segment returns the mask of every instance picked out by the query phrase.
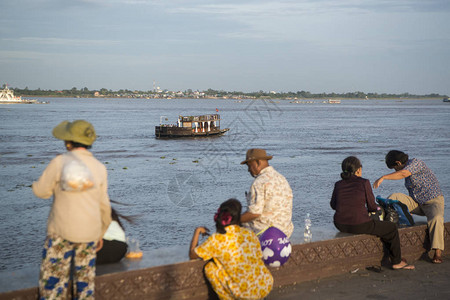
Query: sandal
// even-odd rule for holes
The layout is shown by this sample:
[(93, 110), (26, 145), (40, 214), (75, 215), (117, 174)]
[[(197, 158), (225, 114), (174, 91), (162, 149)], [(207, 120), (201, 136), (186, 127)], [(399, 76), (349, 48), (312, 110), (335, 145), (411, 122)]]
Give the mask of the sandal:
[(432, 263), (436, 264), (440, 264), (444, 261), (443, 260), (441, 256), (436, 256), (436, 254), (432, 260)]
[(415, 268), (415, 266), (413, 265), (409, 265), (411, 264), (406, 263), (406, 261), (401, 261), (405, 264), (399, 267), (394, 267), (394, 264), (392, 267), (393, 270), (402, 270), (400, 269), (409, 270), (414, 270)]
[(381, 266), (370, 266), (366, 267), (366, 270), (371, 271), (373, 271), (377, 273), (381, 273), (383, 270), (382, 271)]

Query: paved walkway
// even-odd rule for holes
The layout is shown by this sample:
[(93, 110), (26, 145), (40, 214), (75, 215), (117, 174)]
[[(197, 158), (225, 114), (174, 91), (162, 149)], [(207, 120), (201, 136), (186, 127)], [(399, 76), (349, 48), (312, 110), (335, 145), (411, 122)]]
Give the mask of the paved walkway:
[[(413, 263), (417, 269), (413, 270), (393, 270), (382, 266), (380, 273), (363, 269), (350, 273), (329, 277), (323, 279), (300, 283), (293, 286), (289, 286), (273, 290), (266, 300), (334, 300), (387, 299), (397, 300), (400, 299), (407, 300), (412, 299), (416, 300), (425, 299), (450, 299), (450, 254), (444, 257), (444, 263), (437, 265), (428, 261), (420, 260)], [(28, 287), (36, 286), (37, 282), (37, 274), (30, 275), (30, 270), (26, 269), (9, 274), (9, 278), (0, 276), (0, 285), (9, 285), (10, 289), (6, 290), (15, 290), (11, 287), (15, 282), (21, 285), (17, 289), (24, 288), (28, 278), (30, 282)], [(34, 269), (31, 273), (39, 271)]]
[(450, 255), (446, 255), (442, 264), (433, 264), (428, 261), (420, 260), (413, 263), (417, 269), (413, 270), (393, 270), (382, 266), (380, 274), (374, 271), (365, 270), (354, 270), (354, 272), (298, 284), (273, 290), (267, 300), (295, 300), (299, 299), (304, 300), (329, 300), (342, 299), (349, 300), (372, 299), (415, 299), (450, 299)]

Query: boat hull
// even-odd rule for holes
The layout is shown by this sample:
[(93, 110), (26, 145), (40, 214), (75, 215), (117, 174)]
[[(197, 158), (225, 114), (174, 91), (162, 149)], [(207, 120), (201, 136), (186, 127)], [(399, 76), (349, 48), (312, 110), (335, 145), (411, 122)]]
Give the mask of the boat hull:
[(177, 127), (163, 126), (155, 126), (155, 136), (158, 138), (172, 138), (195, 137), (204, 137), (221, 135), (229, 131), (229, 128), (221, 129), (215, 129), (205, 132), (196, 132), (190, 128)]
[(37, 101), (35, 100), (22, 100), (18, 101), (12, 100), (0, 100), (0, 104), (30, 104), (37, 103)]

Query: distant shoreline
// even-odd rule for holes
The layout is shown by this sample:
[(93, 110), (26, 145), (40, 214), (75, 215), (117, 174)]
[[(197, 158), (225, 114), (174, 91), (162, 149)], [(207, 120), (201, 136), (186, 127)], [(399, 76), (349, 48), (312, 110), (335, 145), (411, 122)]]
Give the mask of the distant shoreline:
[(79, 99), (104, 100), (105, 99), (124, 99), (147, 100), (173, 100), (177, 99), (184, 100), (252, 100), (285, 101), (321, 101), (330, 99), (343, 100), (343, 101), (348, 100), (374, 101), (379, 100), (396, 100), (400, 101), (407, 100), (442, 100), (444, 97), (419, 97), (397, 98), (393, 97), (379, 98), (371, 98), (367, 99), (363, 98), (349, 98), (339, 97), (331, 98), (333, 97), (317, 98), (269, 98), (265, 97), (259, 98), (235, 98), (229, 97), (225, 98), (217, 97), (209, 97), (193, 98), (185, 97), (163, 98), (150, 98), (128, 97), (105, 96), (99, 97), (79, 97), (56, 95), (50, 95), (46, 96), (36, 95), (26, 95), (21, 98), (56, 98)]

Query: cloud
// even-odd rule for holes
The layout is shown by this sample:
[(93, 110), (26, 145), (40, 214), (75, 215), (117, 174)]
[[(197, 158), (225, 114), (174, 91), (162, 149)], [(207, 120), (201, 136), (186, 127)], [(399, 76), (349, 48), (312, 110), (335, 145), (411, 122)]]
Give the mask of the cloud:
[(164, 5), (166, 1), (160, 0), (78, 0), (78, 2), (82, 3), (98, 5), (104, 6), (119, 5)]
[(243, 1), (235, 2), (229, 1), (225, 4), (209, 4), (209, 1), (204, 4), (200, 4), (188, 6), (181, 4), (171, 10), (174, 13), (190, 13), (227, 16), (233, 18), (242, 16), (251, 17), (272, 17), (281, 16), (285, 17), (315, 14), (348, 14), (372, 12), (391, 12), (426, 11), (424, 12), (450, 10), (450, 2), (445, 0), (433, 0), (429, 1), (415, 0), (371, 0), (367, 1), (353, 0), (342, 0), (338, 1), (332, 0), (297, 0), (295, 1)]
[(107, 40), (96, 40), (76, 39), (54, 38), (30, 37), (24, 37), (20, 38), (6, 38), (1, 40), (10, 43), (14, 42), (19, 43), (23, 43), (37, 45), (49, 45), (70, 46), (102, 46), (115, 45), (120, 43), (119, 41)]
[[(433, 77), (438, 69), (448, 73), (448, 49), (450, 41), (448, 26), (450, 0), (423, 0), (342, 0), (338, 1), (324, 0), (239, 0), (216, 1), (198, 0), (75, 0), (71, 1), (49, 0), (16, 0), (1, 4), (5, 17), (0, 22), (0, 59), (2, 69), (8, 68), (17, 74), (18, 82), (35, 81), (34, 71), (44, 72), (50, 67), (55, 74), (74, 74), (76, 70), (81, 78), (90, 75), (92, 82), (106, 82), (113, 88), (113, 73), (119, 82), (128, 77), (135, 86), (146, 77), (163, 79), (177, 88), (198, 86), (253, 90), (268, 86), (275, 90), (294, 90), (300, 81), (314, 91), (337, 89), (346, 89), (347, 84), (343, 79), (336, 83), (336, 74), (354, 85), (367, 79), (360, 75), (362, 70), (372, 70), (372, 83), (388, 72), (397, 74), (397, 78), (406, 78), (404, 74), (428, 74), (430, 84), (440, 83), (445, 76)], [(52, 78), (55, 83), (70, 79), (68, 75)], [(425, 64), (432, 70), (431, 74), (421, 72)], [(360, 83), (360, 89), (364, 89), (365, 83)], [(106, 80), (104, 72), (111, 76)], [(386, 81), (385, 86), (393, 83)]]
[[(361, 37), (367, 38), (365, 42), (377, 44), (377, 38), (381, 29), (385, 29), (383, 23), (392, 25), (387, 32), (394, 39), (400, 36), (416, 35), (414, 30), (404, 30), (410, 24), (416, 24), (414, 20), (423, 17), (430, 17), (429, 12), (439, 13), (450, 10), (450, 1), (440, 0), (429, 1), (409, 0), (371, 0), (367, 1), (349, 0), (334, 1), (328, 0), (301, 0), (299, 1), (258, 1), (230, 2), (217, 4), (201, 3), (194, 5), (179, 5), (175, 7), (167, 8), (170, 13), (184, 15), (196, 15), (200, 18), (204, 18), (213, 22), (222, 24), (216, 35), (229, 40), (249, 40), (265, 42), (298, 42), (304, 45), (314, 45), (318, 42), (331, 47), (335, 41), (352, 42)], [(406, 23), (400, 24), (399, 19), (406, 20)]]
[(7, 63), (15, 62), (20, 61), (30, 61), (39, 59), (43, 59), (49, 55), (32, 51), (1, 51), (0, 49), (0, 62)]
[(112, 67), (123, 68), (150, 67), (161, 66), (168, 63), (172, 60), (172, 56), (154, 56), (150, 54), (138, 56), (124, 53), (121, 54), (117, 53), (81, 53), (77, 51), (66, 53), (62, 53), (58, 51), (40, 52), (39, 51), (27, 50), (18, 51), (0, 50), (0, 62), (4, 63), (19, 62), (29, 62), (31, 67), (36, 64), (59, 65), (69, 69), (78, 68), (83, 68), (87, 66), (97, 66), (100, 68)]
[(356, 13), (358, 10), (361, 14), (361, 9), (352, 7), (338, 6), (334, 2), (326, 1), (307, 1), (293, 2), (289, 1), (273, 2), (262, 2), (248, 3), (248, 1), (244, 3), (210, 4), (202, 4), (191, 6), (183, 6), (175, 7), (169, 11), (175, 14), (196, 14), (203, 18), (214, 20), (220, 20), (225, 24), (234, 24), (234, 26), (228, 26), (224, 25), (224, 29), (217, 34), (228, 39), (256, 40), (263, 41), (291, 41), (304, 39), (311, 32), (310, 28), (316, 26), (321, 23), (329, 24), (330, 21), (335, 21), (333, 15), (345, 13)]
[(434, 12), (450, 11), (450, 1), (444, 0), (433, 0), (429, 1), (415, 0), (371, 0), (367, 1), (353, 0), (299, 0), (291, 1), (241, 1), (233, 3), (221, 4), (200, 4), (188, 6), (180, 4), (168, 10), (173, 13), (184, 14), (199, 14), (222, 17), (228, 19), (240, 20), (244, 23), (247, 18), (264, 18), (264, 21), (270, 21), (274, 19), (285, 18), (302, 17), (328, 15), (340, 15), (338, 16), (365, 14), (370, 13), (396, 13), (400, 12), (404, 13), (421, 11), (425, 12), (436, 11)]

